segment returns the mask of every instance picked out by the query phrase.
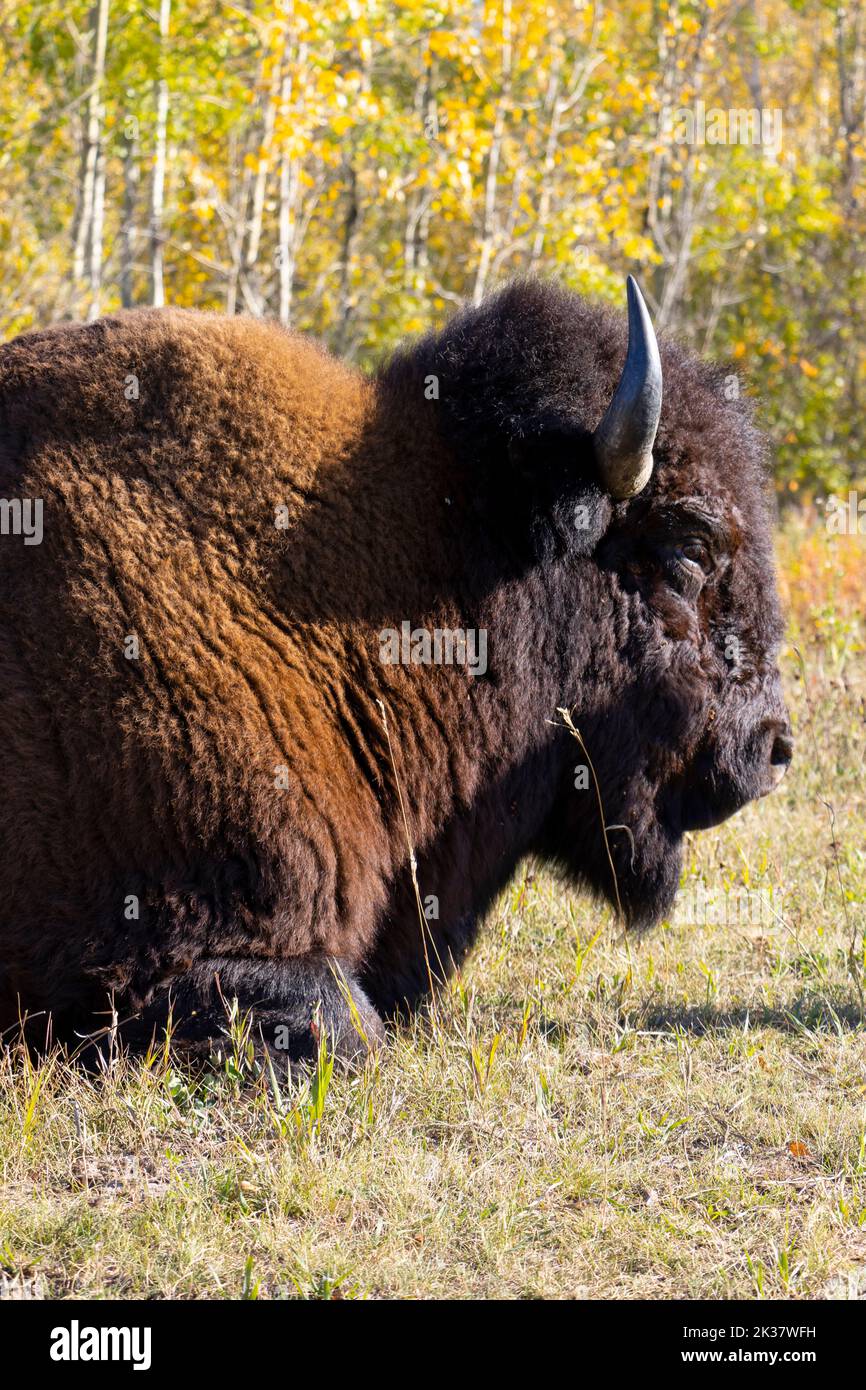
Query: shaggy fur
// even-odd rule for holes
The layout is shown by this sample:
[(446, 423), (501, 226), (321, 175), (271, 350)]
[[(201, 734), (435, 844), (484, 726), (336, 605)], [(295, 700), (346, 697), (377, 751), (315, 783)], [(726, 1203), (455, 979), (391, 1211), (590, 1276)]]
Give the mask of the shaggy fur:
[[(761, 442), (743, 406), (725, 399), (719, 374), (663, 344), (664, 405), (650, 487), (630, 504), (615, 504), (599, 489), (590, 438), (612, 395), (626, 350), (623, 319), (550, 285), (517, 284), (399, 354), (372, 380), (350, 370), (301, 337), (255, 321), (179, 311), (141, 311), (26, 335), (0, 349), (0, 497), (44, 499), (43, 544), (0, 536), (0, 1026), (26, 1011), (52, 1011), (58, 1027), (90, 1028), (109, 994), (149, 1032), (169, 1003), (204, 1037), (218, 1028), (217, 988), (261, 1009), (270, 1029), (286, 1023), (293, 1055), (309, 1050), (314, 1007), (338, 1038), (352, 1034), (345, 993), (353, 994), (369, 1036), (380, 1035), (379, 1017), (417, 1002), (470, 944), (480, 916), (526, 852), (544, 854), (638, 925), (657, 921), (673, 903), (683, 831), (712, 823), (765, 790), (788, 734), (774, 658), (779, 635)], [(488, 670), (382, 663), (380, 633), (409, 620), (413, 627), (486, 629)], [(574, 788), (581, 747), (557, 722), (557, 707), (571, 708), (599, 780), (609, 831), (617, 882), (612, 877), (594, 791)], [(420, 930), (399, 790), (415, 851), (421, 899), (438, 899), (438, 913)], [(681, 539), (705, 536), (712, 566), (705, 580), (677, 551)]]

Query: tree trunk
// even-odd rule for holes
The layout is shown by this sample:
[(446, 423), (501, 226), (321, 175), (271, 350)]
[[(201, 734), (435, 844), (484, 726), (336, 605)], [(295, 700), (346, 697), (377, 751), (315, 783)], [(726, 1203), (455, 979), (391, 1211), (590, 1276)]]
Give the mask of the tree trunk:
[[(91, 293), (93, 288), (93, 233), (96, 193), (101, 160), (103, 109), (101, 100), (105, 69), (109, 10), (109, 0), (98, 0), (92, 11), (93, 56), (83, 155), (79, 212), (74, 238), (73, 259), (73, 283), (77, 290), (84, 278), (86, 266), (90, 268)], [(101, 243), (98, 252), (101, 259)]]
[(353, 311), (351, 291), (351, 274), (355, 248), (359, 210), (357, 191), (357, 177), (354, 165), (349, 164), (347, 175), (347, 200), (343, 231), (337, 315), (334, 348), (337, 355), (347, 355), (349, 343), (349, 326)]
[(98, 154), (93, 193), (93, 209), (91, 223), (89, 279), (90, 298), (87, 315), (88, 323), (99, 318), (101, 303), (104, 211), (105, 201), (105, 158), (104, 151), (101, 147)]
[(123, 183), (124, 187), (123, 218), (121, 229), (120, 293), (123, 307), (128, 308), (134, 304), (134, 269), (137, 234), (135, 222), (137, 209), (139, 174), (139, 150), (137, 120), (129, 115), (127, 121), (123, 162)]
[(484, 295), (497, 238), (497, 214), (496, 210), (499, 163), (506, 122), (506, 105), (510, 96), (512, 59), (511, 0), (502, 0), (503, 23), (502, 46), (502, 87), (496, 110), (488, 155), (479, 258), (472, 295), (473, 305), (479, 305)]
[[(288, 327), (291, 319), (294, 271), (295, 207), (297, 191), (297, 171), (295, 158), (289, 154), (284, 144), (281, 152), (279, 172), (278, 265), (279, 283), (279, 322)], [(292, 81), (290, 72), (286, 71), (282, 77), (281, 106), (284, 113), (291, 99)]]
[[(167, 78), (162, 75), (157, 84), (155, 153), (152, 181), (150, 230), (151, 246), (151, 303), (158, 308), (165, 304), (164, 286), (164, 250), (163, 223), (169, 93)], [(160, 0), (159, 28), (160, 44), (160, 65), (164, 64), (167, 54), (171, 0)]]
[(258, 280), (256, 269), (262, 231), (264, 207), (278, 104), (281, 100), (281, 61), (276, 61), (274, 65), (269, 88), (265, 99), (262, 120), (261, 150), (253, 183), (251, 213), (248, 224), (242, 271), (245, 302), (250, 311), (259, 316), (264, 312), (264, 300)]

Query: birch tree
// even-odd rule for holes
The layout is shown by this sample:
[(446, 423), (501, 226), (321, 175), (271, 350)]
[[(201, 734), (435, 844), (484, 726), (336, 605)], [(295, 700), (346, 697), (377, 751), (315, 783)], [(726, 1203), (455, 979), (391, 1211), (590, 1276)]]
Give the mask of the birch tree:
[(155, 145), (151, 189), (150, 241), (151, 247), (151, 304), (159, 308), (165, 304), (163, 215), (164, 211), (166, 171), (167, 135), (169, 105), (169, 88), (166, 72), (167, 56), (171, 10), (171, 0), (160, 0), (159, 19), (159, 61), (161, 74), (156, 85), (156, 114)]
[(92, 52), (86, 108), (85, 136), (82, 157), (78, 211), (75, 228), (72, 267), (74, 294), (88, 272), (89, 295), (88, 317), (97, 317), (99, 312), (102, 268), (102, 234), (105, 180), (103, 142), (104, 107), (103, 100), (109, 14), (109, 0), (98, 0), (91, 12), (90, 40)]

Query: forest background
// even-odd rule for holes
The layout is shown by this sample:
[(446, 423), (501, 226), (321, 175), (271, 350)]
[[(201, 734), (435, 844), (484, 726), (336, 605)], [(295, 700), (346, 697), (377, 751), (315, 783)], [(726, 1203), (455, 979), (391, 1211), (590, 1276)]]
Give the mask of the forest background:
[(5, 127), (0, 158), (0, 338), (67, 317), (93, 318), (123, 305), (167, 303), (271, 316), (322, 337), (334, 351), (369, 367), (398, 342), (518, 274), (554, 276), (574, 289), (622, 304), (624, 273), (637, 273), (659, 328), (730, 364), (734, 389), (753, 393), (776, 444), (776, 479), (787, 501), (845, 489), (864, 475), (859, 429), (866, 383), (866, 336), (862, 330), (866, 254), (866, 57), (862, 0), (621, 0), (609, 5), (582, 0), (357, 0), (333, 6), (298, 0), (153, 0), (0, 0), (0, 53)]

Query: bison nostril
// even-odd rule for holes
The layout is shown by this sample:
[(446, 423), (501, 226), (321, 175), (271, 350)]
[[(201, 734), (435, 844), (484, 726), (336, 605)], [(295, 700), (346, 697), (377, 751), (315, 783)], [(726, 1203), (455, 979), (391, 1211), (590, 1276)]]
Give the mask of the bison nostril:
[(780, 734), (775, 737), (772, 745), (770, 757), (770, 768), (773, 786), (778, 785), (784, 776), (792, 759), (793, 753), (793, 739), (786, 734)]
[(786, 767), (791, 762), (793, 754), (793, 741), (791, 737), (785, 734), (776, 735), (773, 745), (770, 760), (773, 765), (781, 764)]

